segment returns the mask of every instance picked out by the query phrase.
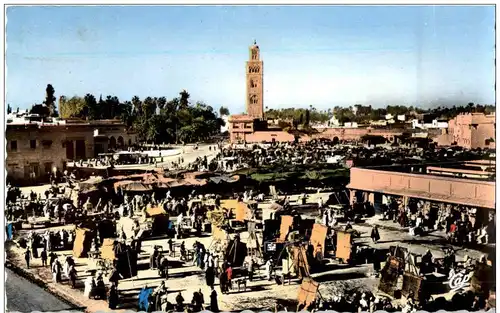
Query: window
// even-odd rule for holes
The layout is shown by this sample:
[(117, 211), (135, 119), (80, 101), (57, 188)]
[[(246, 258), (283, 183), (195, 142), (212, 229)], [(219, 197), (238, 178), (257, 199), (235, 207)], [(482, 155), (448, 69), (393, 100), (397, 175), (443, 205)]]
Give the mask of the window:
[(36, 149), (36, 140), (30, 140), (30, 148), (32, 149)]
[(245, 128), (247, 129), (251, 129), (252, 127), (252, 125), (250, 124), (245, 124)]
[(52, 171), (52, 162), (45, 162), (44, 165), (44, 171), (46, 174), (50, 174)]
[(11, 151), (17, 151), (17, 142), (18, 141), (15, 140), (11, 141)]
[(52, 144), (52, 140), (42, 140), (41, 142), (43, 147), (46, 149), (49, 149), (50, 148)]
[(233, 129), (237, 129), (240, 128), (238, 124), (233, 124)]

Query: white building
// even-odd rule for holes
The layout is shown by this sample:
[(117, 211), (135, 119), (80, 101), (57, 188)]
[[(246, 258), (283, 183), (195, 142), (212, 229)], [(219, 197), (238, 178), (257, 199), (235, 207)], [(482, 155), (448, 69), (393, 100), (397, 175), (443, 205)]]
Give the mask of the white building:
[(358, 128), (358, 123), (356, 122), (346, 122), (345, 124), (344, 122), (344, 127), (347, 128)]
[(334, 116), (328, 121), (328, 125), (331, 127), (336, 127), (340, 126), (340, 123), (338, 119), (337, 120), (335, 116)]
[(370, 121), (370, 125), (375, 126), (387, 126), (388, 122), (387, 120), (377, 120), (373, 121), (374, 120)]
[(422, 123), (424, 122), (419, 120), (415, 119), (411, 121), (412, 127), (414, 129), (444, 129), (448, 128), (448, 122), (445, 120), (441, 120), (435, 119), (430, 123)]
[(398, 121), (402, 121), (402, 122), (406, 121), (406, 115), (402, 114), (403, 115), (397, 115), (397, 119)]

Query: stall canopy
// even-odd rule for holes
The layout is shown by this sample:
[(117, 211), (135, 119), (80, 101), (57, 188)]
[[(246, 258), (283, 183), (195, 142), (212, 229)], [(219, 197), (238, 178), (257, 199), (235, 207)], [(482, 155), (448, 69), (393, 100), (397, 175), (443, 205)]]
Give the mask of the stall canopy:
[(120, 188), (125, 191), (144, 192), (152, 190), (151, 186), (146, 185), (141, 182), (129, 180), (124, 180), (126, 181), (121, 181), (114, 183), (115, 192), (116, 191)]
[(81, 192), (88, 191), (94, 189), (96, 189), (96, 186), (102, 182), (103, 182), (103, 178), (99, 176), (95, 176), (97, 177), (92, 177), (82, 182), (78, 183), (78, 186)]
[(289, 215), (282, 215), (281, 218), (280, 232), (280, 236), (277, 242), (281, 242), (282, 243), (286, 241), (286, 238), (289, 232), (291, 227), (293, 224), (293, 217)]
[(243, 222), (247, 217), (249, 209), (250, 210), (247, 204), (243, 202), (238, 202), (237, 205), (235, 212), (235, 220)]
[(163, 208), (159, 207), (149, 207), (151, 208), (147, 208), (146, 211), (148, 217), (153, 217), (161, 215), (167, 215), (166, 211)]
[(321, 253), (321, 256), (324, 256), (325, 250), (325, 242), (327, 234), (328, 227), (324, 225), (320, 224), (314, 224), (312, 230), (310, 241), (314, 249), (313, 250), (314, 257), (316, 257), (318, 253)]
[(345, 261), (347, 261), (351, 258), (352, 238), (352, 233), (350, 232), (338, 231), (337, 234), (337, 242), (336, 257)]
[(209, 181), (216, 184), (225, 183), (234, 183), (238, 181), (239, 181), (240, 177), (239, 175), (229, 176), (222, 175), (220, 176), (209, 177)]
[(114, 247), (115, 239), (113, 238), (108, 238), (104, 239), (103, 243), (100, 249), (102, 259), (109, 260), (113, 261), (115, 258), (115, 254)]

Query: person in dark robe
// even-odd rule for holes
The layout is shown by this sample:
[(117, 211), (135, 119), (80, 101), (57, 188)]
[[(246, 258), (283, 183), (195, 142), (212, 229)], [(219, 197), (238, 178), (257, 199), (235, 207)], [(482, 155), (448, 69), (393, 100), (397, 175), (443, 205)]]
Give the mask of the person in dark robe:
[(47, 260), (48, 258), (46, 248), (44, 247), (41, 253), (41, 256), (42, 266), (45, 267), (47, 266)]
[(371, 234), (371, 238), (375, 244), (376, 243), (380, 240), (380, 235), (378, 230), (378, 226), (376, 224), (372, 229)]
[(182, 312), (184, 309), (184, 299), (181, 293), (182, 292), (179, 292), (175, 299), (176, 301), (176, 311), (178, 312)]
[(102, 299), (106, 299), (106, 288), (103, 280), (102, 275), (98, 275), (96, 285), (96, 294), (97, 298)]
[(210, 302), (210, 311), (215, 312), (219, 312), (217, 297), (217, 293), (213, 286), (211, 289), (212, 289), (210, 297), (211, 301)]
[(214, 268), (212, 267), (207, 267), (206, 272), (206, 280), (207, 286), (212, 287), (214, 286), (214, 279), (215, 281), (214, 272)]
[(185, 246), (185, 242), (183, 241), (180, 246), (180, 259), (185, 261), (186, 259), (187, 261), (187, 252)]
[(71, 283), (72, 289), (75, 289), (76, 287), (77, 272), (74, 265), (71, 265), (68, 272), (68, 275)]
[(203, 269), (205, 264), (204, 261), (205, 253), (206, 253), (202, 248), (199, 254), (200, 257), (199, 260), (200, 265), (198, 266), (202, 269)]
[(38, 251), (37, 246), (38, 240), (37, 240), (38, 238), (36, 237), (34, 238), (33, 239), (31, 245), (32, 257), (34, 258), (38, 258)]
[(194, 312), (198, 312), (202, 310), (203, 310), (203, 305), (202, 296), (200, 293), (200, 292), (195, 291), (193, 294), (193, 298), (191, 302), (193, 309)]
[(163, 256), (159, 262), (158, 269), (158, 270), (160, 277), (168, 279), (168, 260), (166, 256)]
[(201, 249), (200, 251), (197, 247), (195, 251), (195, 255), (196, 265), (199, 267), (201, 267)]
[(421, 263), (420, 266), (420, 273), (425, 274), (432, 272), (432, 254), (430, 250), (427, 250), (426, 254), (423, 256), (422, 257)]
[(150, 257), (150, 269), (152, 269), (156, 268), (156, 264), (155, 264), (159, 253), (158, 249), (155, 245), (154, 250)]
[(248, 276), (250, 281), (252, 281), (253, 277), (253, 260), (251, 257), (247, 265)]
[(114, 267), (111, 273), (109, 278), (109, 282), (116, 287), (118, 287), (118, 285), (120, 278), (124, 278), (123, 277), (118, 271), (116, 268), (117, 267)]
[(373, 252), (371, 256), (373, 264), (374, 273), (377, 278), (381, 269), (380, 258), (379, 254), (379, 250), (375, 249), (373, 249)]
[(171, 237), (168, 241), (169, 251), (170, 251), (170, 255), (173, 256), (174, 252), (174, 243)]
[(27, 248), (25, 252), (25, 259), (28, 270), (30, 268), (31, 252), (29, 248)]
[(221, 271), (220, 275), (219, 276), (219, 280), (221, 292), (222, 293), (224, 294), (227, 293), (227, 273), (225, 271)]
[(160, 285), (154, 291), (152, 295), (154, 296), (154, 306), (156, 311), (160, 311), (161, 309), (161, 297), (167, 293), (167, 289), (165, 283), (165, 281), (162, 281)]
[(117, 308), (119, 298), (118, 295), (117, 287), (113, 284), (112, 284), (109, 291), (108, 298), (108, 307), (113, 310)]

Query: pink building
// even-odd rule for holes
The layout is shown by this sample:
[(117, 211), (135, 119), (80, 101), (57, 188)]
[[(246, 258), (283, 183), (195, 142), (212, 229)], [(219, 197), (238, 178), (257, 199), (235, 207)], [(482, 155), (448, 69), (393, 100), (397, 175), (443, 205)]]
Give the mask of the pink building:
[(439, 145), (451, 145), (455, 144), (462, 147), (471, 149), (478, 148), (488, 148), (495, 149), (495, 131), (496, 125), (495, 118), (495, 114), (486, 115), (482, 113), (469, 113), (467, 114), (461, 114), (449, 121), (448, 129), (444, 130), (442, 134), (436, 140)]

